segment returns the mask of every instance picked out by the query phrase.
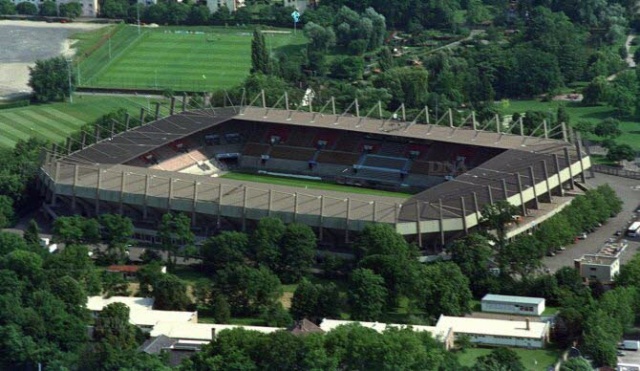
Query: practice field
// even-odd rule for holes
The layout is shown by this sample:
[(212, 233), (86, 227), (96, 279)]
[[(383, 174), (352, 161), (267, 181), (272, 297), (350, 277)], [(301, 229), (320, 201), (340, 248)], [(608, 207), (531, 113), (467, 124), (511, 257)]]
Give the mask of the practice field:
[(107, 97), (103, 96), (74, 96), (74, 103), (61, 103), (47, 104), (0, 110), (0, 147), (7, 148), (12, 148), (19, 139), (27, 139), (31, 137), (38, 137), (54, 142), (62, 142), (72, 133), (76, 131), (83, 125), (94, 121), (101, 116), (121, 108), (125, 108), (135, 115), (141, 108), (153, 103), (144, 98)]
[[(137, 27), (130, 25), (120, 25), (105, 33), (79, 37), (84, 43), (78, 57), (80, 61), (80, 86), (119, 88), (145, 88), (202, 91), (224, 88), (230, 88), (242, 82), (249, 73), (251, 65), (251, 57), (250, 50), (253, 30), (244, 28), (196, 27), (179, 26), (150, 28), (144, 27), (139, 35)], [(301, 31), (295, 35), (289, 31), (273, 31), (265, 34), (267, 46), (272, 53), (285, 52), (292, 52), (307, 42)], [(90, 41), (94, 42), (94, 48), (85, 45)]]
[(356, 187), (349, 186), (319, 181), (274, 176), (231, 172), (222, 176), (222, 178), (244, 181), (288, 186), (314, 189), (331, 190), (329, 191), (346, 192), (360, 194), (365, 194), (381, 196), (404, 198), (411, 196), (409, 193), (394, 192)]

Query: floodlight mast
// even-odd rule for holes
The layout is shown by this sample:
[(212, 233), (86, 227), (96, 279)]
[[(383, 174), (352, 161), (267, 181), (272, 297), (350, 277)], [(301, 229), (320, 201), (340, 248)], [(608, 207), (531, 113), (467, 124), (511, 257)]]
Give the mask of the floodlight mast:
[(140, 35), (140, 15), (139, 8), (140, 4), (139, 1), (136, 5), (137, 15), (137, 23), (138, 35)]

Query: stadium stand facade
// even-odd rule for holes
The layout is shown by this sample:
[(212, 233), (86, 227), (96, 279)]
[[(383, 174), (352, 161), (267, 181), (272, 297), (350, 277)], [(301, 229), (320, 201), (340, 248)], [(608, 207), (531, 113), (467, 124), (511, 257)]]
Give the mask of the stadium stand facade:
[[(565, 130), (565, 140), (531, 137), (465, 127), (444, 126), (368, 118), (342, 114), (325, 114), (261, 107), (245, 106), (184, 111), (129, 130), (72, 153), (48, 152), (40, 173), (41, 189), (47, 200), (46, 209), (52, 216), (76, 213), (91, 216), (107, 212), (120, 212), (133, 218), (140, 230), (154, 225), (167, 210), (191, 214), (194, 229), (198, 234), (209, 235), (225, 228), (246, 229), (265, 216), (277, 216), (288, 222), (302, 222), (316, 229), (320, 238), (330, 242), (347, 241), (368, 223), (385, 223), (420, 245), (444, 243), (478, 226), (484, 204), (505, 200), (519, 208), (523, 222), (508, 231), (512, 235), (526, 231), (563, 208), (579, 190), (574, 183), (585, 183), (585, 171), (592, 165), (579, 144), (571, 144)], [(402, 197), (381, 196), (231, 180), (220, 176), (225, 169), (282, 175), (413, 193)]]

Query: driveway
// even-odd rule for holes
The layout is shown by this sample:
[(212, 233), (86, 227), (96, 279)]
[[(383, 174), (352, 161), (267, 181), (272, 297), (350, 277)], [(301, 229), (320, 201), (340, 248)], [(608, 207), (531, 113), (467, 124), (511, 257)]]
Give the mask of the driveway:
[[(552, 273), (565, 266), (569, 266), (573, 267), (575, 259), (579, 258), (584, 254), (597, 252), (609, 238), (614, 237), (615, 230), (626, 230), (633, 217), (634, 212), (640, 204), (640, 181), (603, 174), (596, 173), (596, 178), (587, 179), (587, 184), (594, 187), (604, 184), (609, 184), (623, 201), (623, 211), (615, 217), (610, 219), (607, 223), (590, 234), (586, 240), (581, 240), (574, 244), (566, 246), (567, 250), (553, 257), (547, 257), (543, 258), (543, 265), (548, 267)], [(629, 240), (629, 247), (622, 253), (621, 262), (626, 263), (640, 249), (640, 238), (631, 239), (625, 236), (621, 238)], [(637, 185), (638, 189), (634, 189)]]

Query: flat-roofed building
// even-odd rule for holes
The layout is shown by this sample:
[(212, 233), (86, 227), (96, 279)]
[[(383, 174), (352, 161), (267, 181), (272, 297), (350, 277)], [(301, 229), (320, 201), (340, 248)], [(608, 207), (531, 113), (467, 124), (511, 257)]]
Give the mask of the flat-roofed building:
[(348, 321), (342, 320), (325, 319), (320, 323), (320, 327), (323, 331), (328, 332), (340, 326), (357, 323), (364, 327), (372, 329), (380, 333), (384, 332), (388, 328), (404, 329), (409, 328), (414, 331), (419, 332), (429, 332), (433, 338), (443, 343), (447, 350), (451, 349), (454, 345), (454, 336), (452, 328), (447, 326), (428, 326), (399, 324), (393, 324), (374, 322)]
[(581, 258), (574, 261), (575, 267), (579, 272), (581, 277), (589, 281), (598, 281), (604, 283), (609, 283), (613, 282), (615, 276), (619, 273), (620, 267), (619, 257), (615, 256), (609, 256), (597, 254), (584, 254)]
[(479, 318), (463, 317), (451, 317), (442, 315), (438, 321), (436, 327), (439, 328), (451, 328), (455, 336), (467, 335), (473, 343), (492, 346), (503, 346), (533, 348), (543, 348), (549, 337), (549, 324), (545, 322), (538, 322), (530, 321), (524, 317), (522, 321), (511, 321)]
[(514, 296), (487, 294), (481, 299), (481, 308), (483, 312), (518, 314), (541, 316), (545, 309), (545, 298)]
[(108, 298), (104, 298), (101, 296), (91, 296), (93, 297), (88, 297), (87, 308), (88, 309), (95, 314), (102, 311), (107, 305), (114, 303), (122, 303), (128, 306), (131, 311), (148, 310), (152, 310), (154, 303), (154, 298), (136, 297), (114, 296)]
[(184, 326), (188, 324), (197, 324), (198, 318), (197, 312), (179, 311), (148, 310), (132, 310), (130, 313), (130, 317), (129, 321), (130, 323), (139, 327), (143, 330), (149, 332), (159, 323), (167, 322), (176, 323)]
[(164, 321), (156, 323), (150, 333), (150, 337), (156, 337), (162, 335), (182, 341), (212, 341), (218, 332), (229, 329), (242, 328), (248, 331), (257, 331), (263, 333), (270, 333), (278, 331), (285, 330), (284, 328), (269, 327), (220, 324), (189, 323), (181, 322)]

